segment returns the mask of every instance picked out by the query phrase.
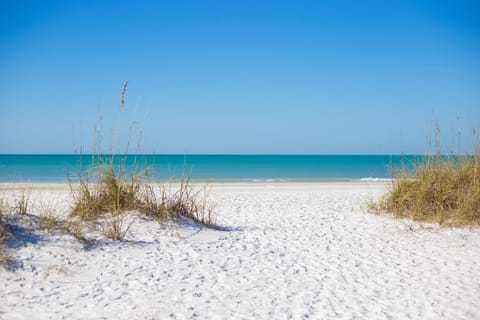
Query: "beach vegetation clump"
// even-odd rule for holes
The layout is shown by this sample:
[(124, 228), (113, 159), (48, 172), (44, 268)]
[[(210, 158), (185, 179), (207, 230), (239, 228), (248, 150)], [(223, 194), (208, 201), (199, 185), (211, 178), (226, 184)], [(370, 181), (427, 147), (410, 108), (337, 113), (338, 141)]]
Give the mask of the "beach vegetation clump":
[(46, 211), (41, 213), (38, 217), (39, 218), (38, 223), (39, 229), (49, 231), (47, 232), (52, 232), (55, 230), (60, 229), (61, 223), (60, 219), (51, 211)]
[(126, 235), (133, 224), (133, 220), (127, 221), (128, 217), (124, 211), (117, 211), (112, 212), (106, 217), (101, 226), (102, 232), (106, 237), (116, 241), (120, 240), (124, 240)]
[(90, 242), (89, 241), (85, 235), (85, 224), (83, 221), (76, 219), (68, 219), (63, 223), (61, 228), (60, 229), (62, 232), (71, 235), (76, 238), (79, 242), (86, 243)]
[(10, 235), (8, 228), (2, 216), (0, 216), (0, 265), (4, 265), (5, 264), (7, 260), (7, 256), (5, 248), (5, 243), (9, 237)]
[(90, 181), (80, 175), (78, 184), (70, 183), (74, 204), (70, 216), (78, 218), (82, 221), (87, 221), (93, 224), (100, 223), (100, 227), (104, 235), (114, 240), (122, 240), (130, 228), (130, 224), (127, 226), (124, 221), (127, 212), (138, 209), (140, 204), (139, 192), (142, 185), (141, 173), (126, 172), (122, 165), (115, 166), (113, 155), (109, 164), (99, 163), (95, 170), (96, 180)]
[(28, 191), (22, 189), (19, 199), (17, 199), (13, 209), (15, 214), (16, 213), (22, 215), (23, 215), (27, 214), (30, 208), (30, 195)]
[(170, 190), (167, 189), (166, 185), (160, 185), (157, 192), (152, 184), (144, 184), (141, 189), (140, 196), (139, 207), (139, 211), (146, 216), (155, 218), (157, 220), (161, 223), (172, 219), (175, 215), (174, 206), (170, 195)]
[[(152, 217), (161, 223), (168, 221), (173, 221), (181, 217), (185, 217), (205, 226), (215, 228), (216, 222), (214, 208), (207, 200), (207, 193), (205, 188), (196, 188), (191, 184), (189, 179), (182, 179), (175, 191), (163, 184), (157, 187), (142, 180), (142, 175), (133, 175), (127, 180), (125, 175), (117, 175), (112, 169), (103, 171), (106, 175), (100, 175), (98, 180), (93, 183), (81, 180), (78, 186), (71, 184), (71, 188), (74, 200), (74, 204), (71, 213), (71, 217), (93, 224), (98, 224), (103, 234), (113, 240), (123, 240), (131, 227), (133, 221), (129, 215), (132, 211), (137, 211), (147, 217)], [(77, 232), (81, 230), (76, 228)]]
[(435, 156), (427, 156), (414, 166), (413, 170), (409, 171), (403, 170), (393, 181), (390, 190), (379, 202), (370, 204), (370, 209), (376, 212), (389, 212), (400, 218), (408, 218), (418, 221), (433, 222), (446, 226), (480, 225), (480, 154), (476, 151), (471, 155), (444, 156), (438, 152)]
[[(102, 133), (97, 129), (96, 136), (97, 152), (92, 155), (91, 169), (84, 175), (80, 164), (78, 176), (78, 183), (73, 183), (69, 176), (73, 200), (73, 208), (70, 215), (77, 218), (81, 221), (88, 221), (92, 225), (98, 225), (104, 235), (114, 240), (122, 240), (128, 231), (130, 224), (126, 227), (124, 222), (127, 211), (137, 209), (139, 205), (139, 191), (142, 184), (142, 173), (137, 171), (134, 164), (132, 168), (127, 165), (128, 147), (130, 143), (130, 134), (128, 138), (126, 151), (123, 155), (119, 155), (117, 143), (119, 139), (120, 123), (120, 114), (125, 104), (125, 95), (128, 83), (126, 80), (122, 87), (120, 103), (115, 134), (115, 142), (112, 148), (112, 154), (104, 156), (102, 152)], [(76, 228), (79, 236), (84, 237), (81, 231)]]
[(116, 212), (124, 210), (132, 210), (138, 208), (139, 197), (139, 193), (141, 185), (141, 179), (139, 174), (133, 175), (129, 178), (122, 172), (116, 173), (114, 169), (114, 164), (108, 165), (100, 165), (97, 169), (97, 179), (93, 182), (89, 181), (88, 178), (84, 178), (80, 177), (78, 185), (70, 184), (74, 201), (74, 206), (71, 215), (80, 217), (83, 220), (96, 220), (101, 215), (110, 212)]
[(207, 227), (215, 227), (216, 223), (214, 211), (214, 207), (208, 203), (207, 199), (208, 195), (205, 187), (196, 189), (192, 185), (189, 179), (182, 179), (178, 191), (173, 196), (171, 200), (171, 211), (178, 215), (183, 216)]
[[(77, 182), (69, 176), (70, 186), (73, 197), (73, 205), (70, 216), (80, 221), (87, 222), (98, 227), (106, 237), (116, 240), (122, 240), (132, 225), (132, 220), (129, 214), (134, 211), (140, 212), (161, 222), (183, 216), (209, 227), (215, 227), (215, 221), (213, 208), (208, 206), (205, 197), (206, 193), (194, 189), (189, 179), (182, 179), (178, 192), (169, 192), (165, 186), (160, 186), (158, 192), (153, 186), (147, 182), (145, 170), (138, 170), (136, 159), (133, 164), (128, 163), (131, 130), (129, 133), (126, 150), (123, 154), (119, 152), (117, 143), (120, 128), (118, 116), (117, 121), (115, 143), (112, 148), (113, 152), (107, 155), (102, 155), (101, 140), (101, 133), (97, 132), (97, 150), (92, 156), (92, 161), (87, 172), (83, 172), (80, 164)], [(127, 81), (122, 88), (119, 113), (124, 109)], [(137, 145), (137, 153), (142, 144), (138, 140)], [(76, 229), (83, 238), (83, 233)]]
[(5, 265), (7, 261), (7, 256), (5, 247), (5, 243), (10, 236), (10, 234), (7, 223), (5, 219), (6, 210), (7, 206), (5, 201), (3, 200), (5, 199), (0, 199), (0, 265)]
[(213, 206), (207, 201), (208, 195), (205, 187), (201, 188), (196, 188), (190, 183), (190, 179), (186, 178), (182, 178), (177, 190), (173, 192), (164, 185), (160, 185), (159, 192), (156, 193), (152, 185), (145, 185), (141, 197), (139, 210), (149, 216), (153, 216), (161, 222), (168, 220), (174, 220), (180, 217), (185, 217), (205, 226), (213, 228), (216, 226), (216, 217)]

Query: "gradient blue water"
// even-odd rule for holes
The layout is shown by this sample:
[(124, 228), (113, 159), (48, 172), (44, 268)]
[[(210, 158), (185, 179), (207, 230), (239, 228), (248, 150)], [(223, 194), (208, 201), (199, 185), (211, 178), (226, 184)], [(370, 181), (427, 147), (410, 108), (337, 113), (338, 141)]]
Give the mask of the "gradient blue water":
[[(366, 155), (185, 155), (129, 155), (124, 157), (126, 168), (129, 169), (135, 166), (139, 169), (147, 169), (150, 177), (161, 180), (190, 176), (198, 180), (221, 181), (317, 181), (358, 180), (366, 178), (386, 179), (391, 178), (391, 173), (401, 168), (403, 163), (409, 164), (413, 163), (416, 157), (412, 156)], [(68, 172), (73, 177), (93, 166), (92, 155), (0, 155), (0, 182), (66, 182)]]

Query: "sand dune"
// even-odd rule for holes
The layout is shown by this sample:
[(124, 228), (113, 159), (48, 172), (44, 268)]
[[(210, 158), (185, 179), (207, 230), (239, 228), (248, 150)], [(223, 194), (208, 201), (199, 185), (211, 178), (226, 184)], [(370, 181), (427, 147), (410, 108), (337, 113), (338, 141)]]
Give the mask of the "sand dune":
[[(58, 233), (29, 232), (29, 216), (15, 220), (12, 230), (16, 237), (9, 242), (13, 271), (0, 270), (0, 319), (325, 319), (480, 319), (480, 276), (480, 229), (441, 229), (435, 226), (421, 225), (367, 213), (366, 202), (381, 195), (386, 187), (381, 183), (330, 183), (325, 184), (259, 184), (215, 185), (211, 187), (211, 198), (217, 205), (218, 223), (225, 228), (221, 230), (206, 229), (188, 221), (165, 225), (135, 217), (126, 241), (118, 242), (102, 239), (86, 249), (71, 236)], [(56, 208), (59, 214), (66, 214), (71, 196), (65, 187), (44, 185), (32, 188), (31, 199), (37, 205), (31, 210), (34, 215), (41, 204)], [(6, 198), (15, 196), (15, 187), (4, 191)]]

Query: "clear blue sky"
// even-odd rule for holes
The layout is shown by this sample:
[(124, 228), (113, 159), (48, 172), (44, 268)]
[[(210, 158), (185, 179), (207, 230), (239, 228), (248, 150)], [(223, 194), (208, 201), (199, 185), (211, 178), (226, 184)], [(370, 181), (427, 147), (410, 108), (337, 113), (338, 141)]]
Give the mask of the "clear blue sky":
[(435, 122), (440, 122), (444, 144), (449, 148), (462, 132), (462, 144), (466, 144), (474, 127), (479, 127), (480, 111), (480, 1), (472, 1), (126, 1), (2, 1), (0, 5), (0, 153), (72, 153), (82, 147), (85, 153), (92, 150), (94, 127), (101, 111), (104, 148), (112, 145), (111, 132), (115, 130), (121, 87), (124, 80), (129, 80), (125, 106), (120, 117), (122, 140), (133, 123), (133, 133), (141, 129), (144, 135), (142, 153), (277, 153), (318, 154), (380, 154), (425, 152), (427, 138), (434, 133)]

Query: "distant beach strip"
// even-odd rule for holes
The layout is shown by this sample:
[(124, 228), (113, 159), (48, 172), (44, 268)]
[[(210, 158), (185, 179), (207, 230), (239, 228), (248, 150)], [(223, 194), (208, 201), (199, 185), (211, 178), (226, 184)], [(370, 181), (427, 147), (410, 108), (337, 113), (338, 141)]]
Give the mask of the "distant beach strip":
[[(147, 178), (153, 181), (177, 181), (183, 177), (188, 177), (197, 182), (231, 183), (238, 182), (258, 183), (293, 182), (336, 182), (349, 181), (378, 182), (389, 181), (396, 172), (411, 167), (422, 156), (386, 155), (122, 155), (113, 157), (114, 162), (122, 163), (122, 167), (131, 172), (144, 172)], [(74, 180), (80, 174), (85, 175), (91, 167), (99, 162), (92, 155), (0, 155), (0, 182), (67, 182), (69, 177)], [(112, 156), (105, 155), (101, 158), (107, 163), (112, 160)]]

